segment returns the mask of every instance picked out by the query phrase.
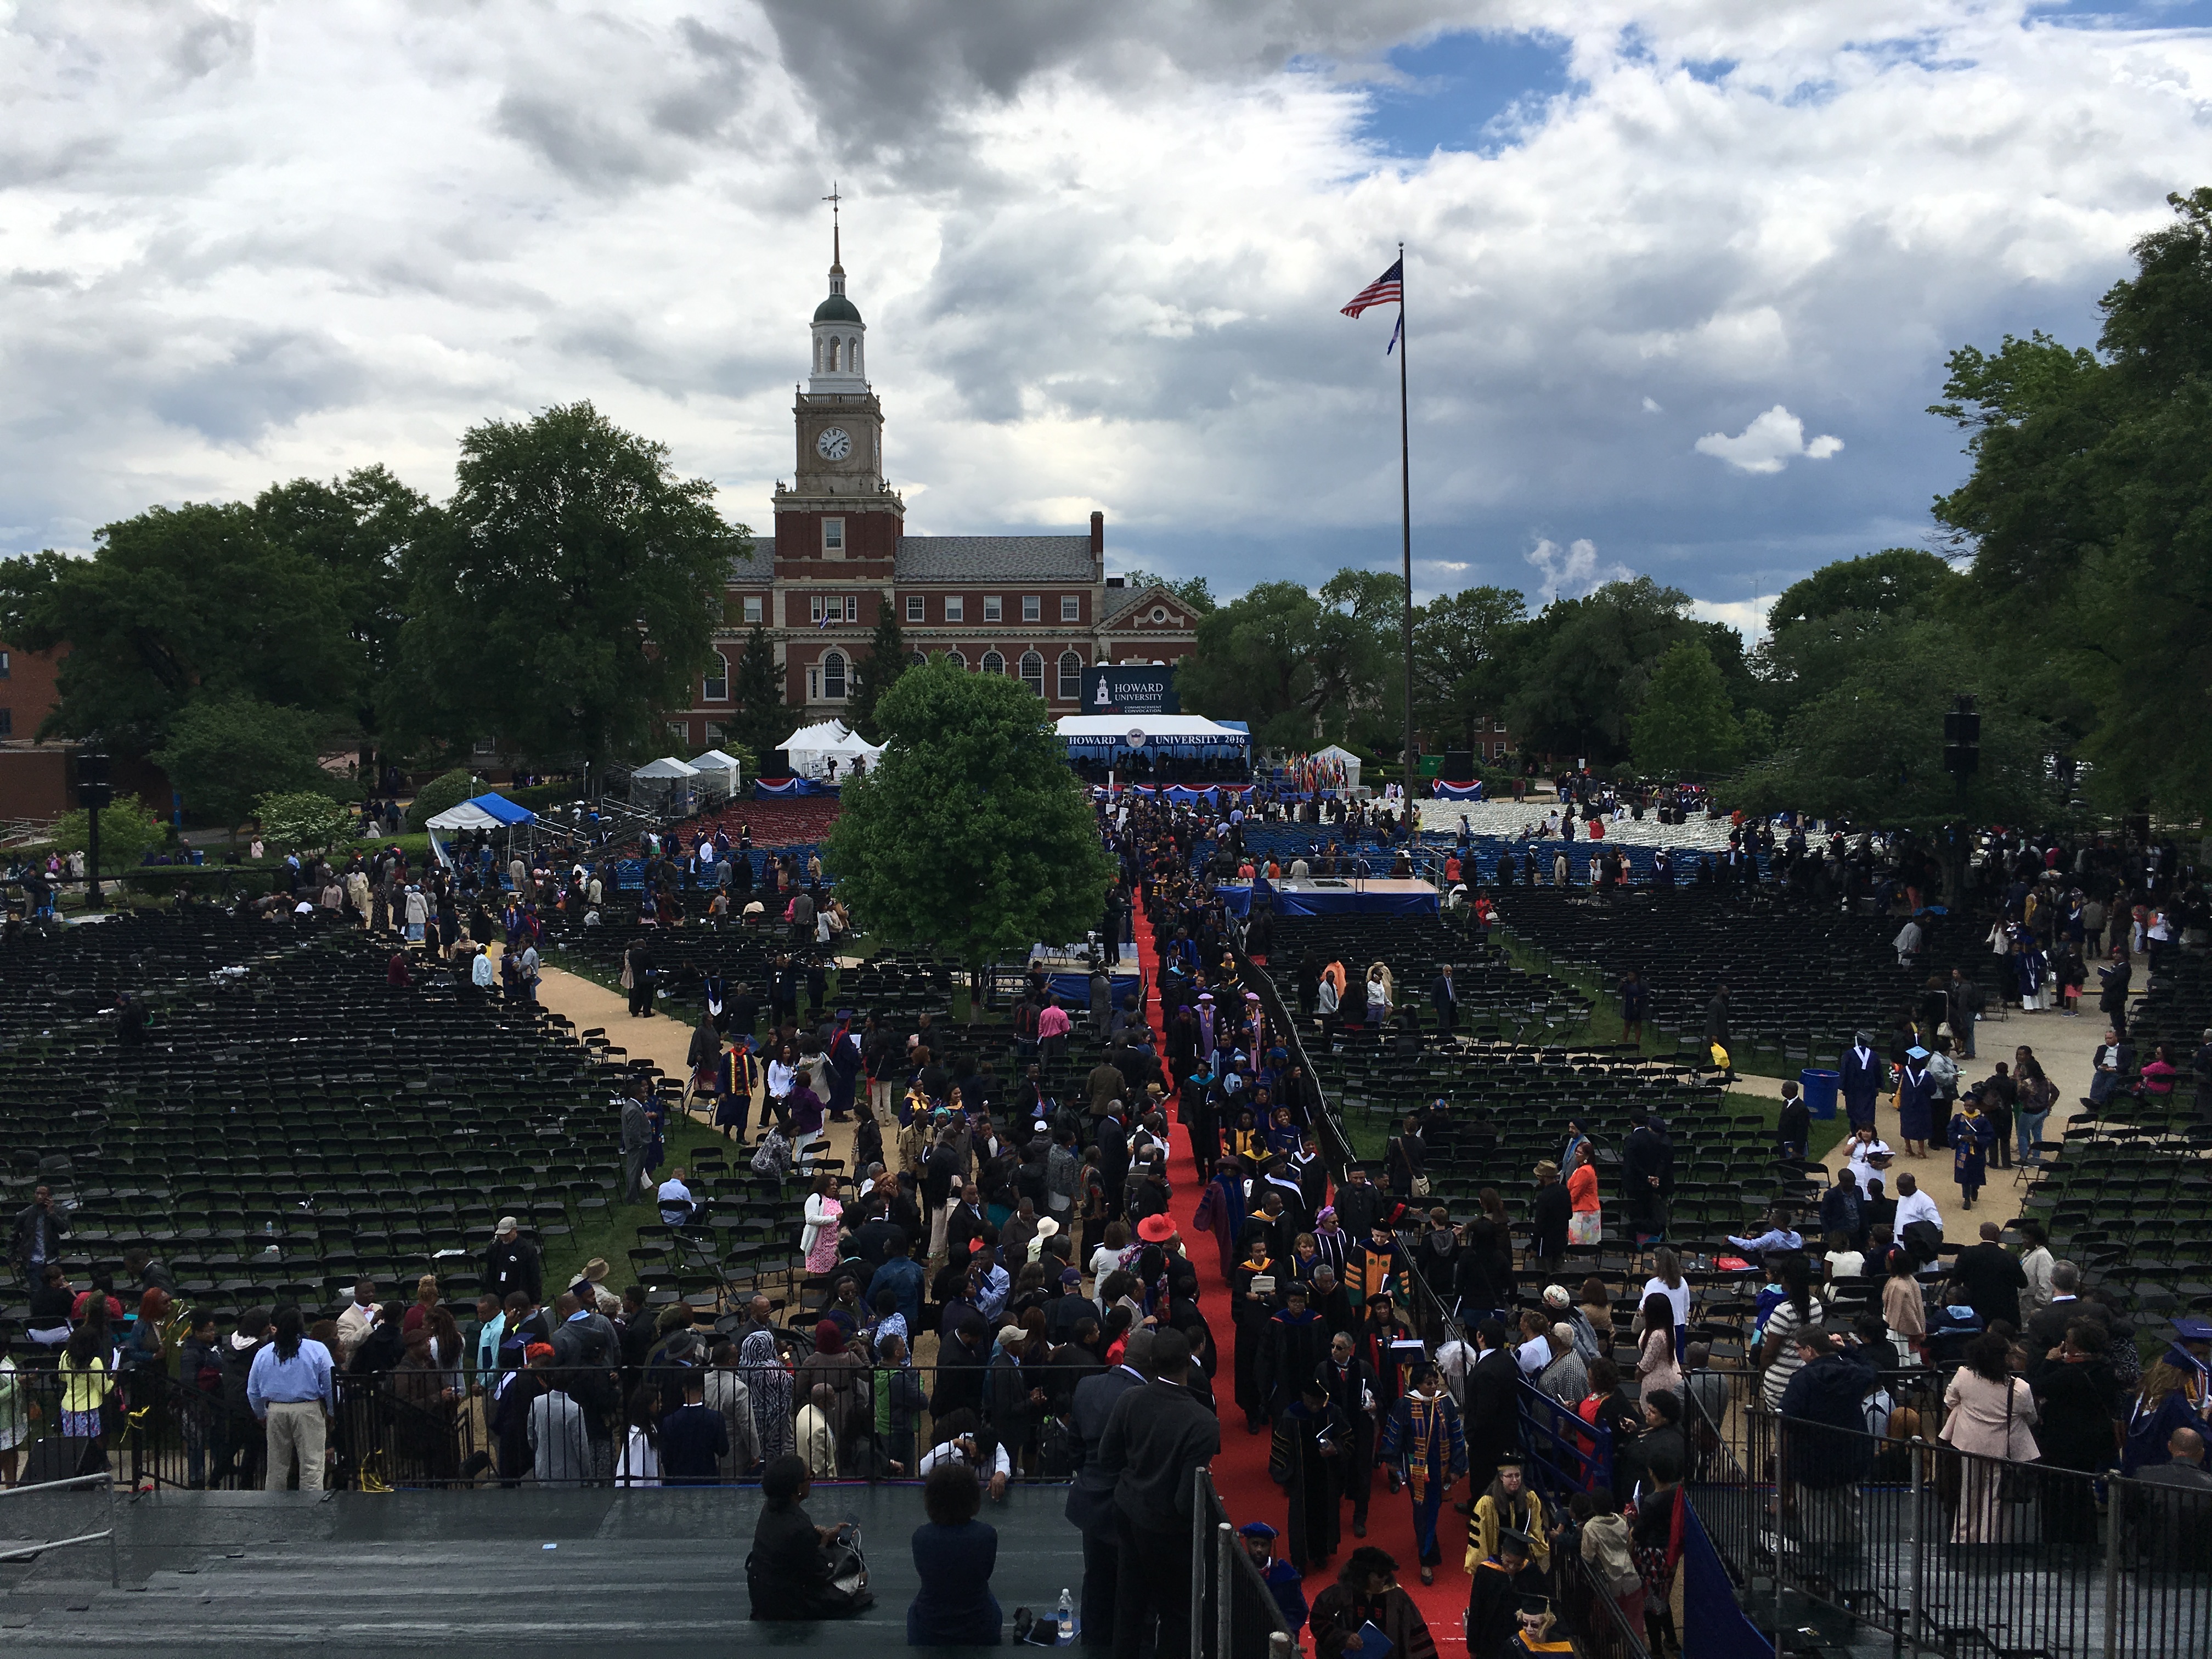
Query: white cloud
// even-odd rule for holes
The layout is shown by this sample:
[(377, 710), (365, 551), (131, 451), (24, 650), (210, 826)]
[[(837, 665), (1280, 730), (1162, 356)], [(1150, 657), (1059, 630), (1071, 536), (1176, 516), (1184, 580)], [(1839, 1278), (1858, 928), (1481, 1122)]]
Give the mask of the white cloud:
[(1715, 601), (1695, 599), (1690, 607), (1690, 614), (1701, 620), (1721, 623), (1736, 630), (1749, 646), (1766, 634), (1766, 612), (1772, 601)]
[(1696, 452), (1719, 459), (1746, 473), (1769, 474), (1782, 471), (1790, 459), (1802, 457), (1813, 459), (1826, 459), (1844, 447), (1842, 439), (1826, 434), (1806, 441), (1802, 420), (1778, 403), (1751, 421), (1741, 434), (1732, 437), (1717, 431), (1700, 437), (1694, 445)]
[(1583, 597), (1607, 582), (1629, 579), (1634, 574), (1619, 562), (1600, 562), (1595, 544), (1588, 538), (1577, 538), (1563, 550), (1549, 538), (1540, 538), (1534, 549), (1524, 555), (1525, 562), (1535, 568), (1542, 578), (1536, 590), (1546, 603), (1559, 598), (1575, 599)]
[[(827, 258), (822, 197), (835, 176), (847, 194), (845, 258), (888, 422), (886, 467), (921, 532), (1082, 523), (1069, 504), (1103, 506), (1117, 558), (1210, 575), (1217, 592), (1392, 558), (1398, 535), (1397, 371), (1379, 315), (1349, 323), (1335, 311), (1407, 240), (1417, 546), (1449, 547), (1472, 581), (1521, 578), (1526, 526), (1567, 522), (1614, 557), (1688, 588), (1896, 543), (1965, 464), (1925, 416), (1949, 347), (2042, 325), (2077, 342), (2169, 191), (2208, 182), (2202, 125), (2212, 41), (2203, 31), (2052, 27), (2022, 0), (1520, 0), (915, 1), (856, 11), (807, 0), (726, 0), (688, 9), (543, 0), (270, 7), (245, 0), (20, 0), (0, 15), (0, 550), (88, 546), (94, 526), (158, 501), (251, 495), (272, 479), (380, 462), (441, 495), (468, 425), (580, 397), (670, 446), (678, 468), (716, 480), (726, 510), (765, 529), (769, 489), (793, 463), (789, 407)], [(1523, 106), (1506, 141), (1481, 150), (1382, 148), (1376, 64), (1394, 45), (1474, 27), (1544, 30), (1570, 44), (1574, 90)], [(1740, 469), (1834, 454), (1788, 407), (1856, 410), (1853, 463), (1728, 501), (1680, 452), (1689, 440)], [(1686, 65), (1735, 61), (1717, 82)]]

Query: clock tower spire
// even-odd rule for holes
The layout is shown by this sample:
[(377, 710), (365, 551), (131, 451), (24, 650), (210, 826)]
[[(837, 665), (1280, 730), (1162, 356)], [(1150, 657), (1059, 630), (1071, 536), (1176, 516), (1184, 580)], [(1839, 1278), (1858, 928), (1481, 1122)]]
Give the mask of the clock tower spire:
[(834, 186), (827, 200), (833, 210), (833, 246), (827, 293), (811, 317), (811, 372), (795, 402), (796, 470), (791, 486), (776, 491), (776, 567), (781, 579), (890, 581), (904, 507), (883, 476), (882, 408), (866, 376), (866, 324), (847, 290), (847, 274), (842, 262), (841, 193)]

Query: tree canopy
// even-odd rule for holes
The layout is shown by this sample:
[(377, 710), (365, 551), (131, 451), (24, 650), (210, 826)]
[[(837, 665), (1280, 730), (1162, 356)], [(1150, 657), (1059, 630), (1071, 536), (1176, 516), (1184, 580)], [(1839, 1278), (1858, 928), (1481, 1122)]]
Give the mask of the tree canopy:
[(1703, 641), (1686, 639), (1677, 641), (1651, 670), (1643, 705), (1629, 720), (1634, 760), (1638, 770), (1651, 777), (1696, 780), (1709, 779), (1733, 769), (1744, 747), (1743, 735), (1721, 672)]
[(1042, 940), (1077, 939), (1098, 923), (1115, 868), (1101, 843), (1086, 792), (1066, 764), (1041, 699), (1016, 678), (968, 672), (941, 659), (904, 672), (884, 693), (876, 710), (887, 751), (866, 776), (848, 781), (824, 857), (862, 927), (894, 945), (932, 945), (973, 969)]
[(802, 715), (786, 705), (784, 670), (775, 663), (774, 647), (763, 626), (753, 627), (732, 672), (731, 688), (732, 708), (730, 716), (718, 724), (727, 741), (750, 755), (757, 765), (767, 765), (769, 755), (790, 736)]
[(324, 776), (318, 764), (318, 720), (303, 711), (279, 707), (242, 696), (197, 697), (171, 720), (163, 745), (152, 755), (183, 798), (187, 811), (230, 829), (252, 815), (255, 801), (268, 794), (313, 790)]
[(712, 481), (676, 477), (665, 447), (617, 428), (587, 402), (551, 408), (526, 421), (484, 422), (463, 437), (456, 494), (407, 557), (410, 613), (398, 636), (403, 672), (391, 679), (391, 707), (403, 729), (459, 744), (488, 733), (543, 764), (642, 754), (661, 739), (665, 711), (690, 706), (693, 681), (707, 665), (732, 560), (750, 556), (750, 532), (726, 523), (714, 508)]

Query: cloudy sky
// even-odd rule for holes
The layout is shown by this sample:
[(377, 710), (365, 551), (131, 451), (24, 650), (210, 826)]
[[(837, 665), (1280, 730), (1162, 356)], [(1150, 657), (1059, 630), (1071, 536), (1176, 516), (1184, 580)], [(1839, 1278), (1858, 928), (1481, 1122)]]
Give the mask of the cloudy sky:
[(945, 533), (1073, 526), (1103, 507), (1112, 562), (1211, 576), (1217, 589), (1397, 561), (1396, 372), (1383, 312), (1352, 323), (1336, 310), (1407, 245), (1417, 587), (1425, 593), (1485, 580), (1570, 593), (1626, 569), (1678, 584), (1727, 619), (1826, 559), (1929, 538), (1928, 501), (1960, 476), (1957, 434), (1928, 415), (1948, 348), (2039, 327), (2079, 343), (2166, 192), (2211, 181), (2212, 0), (726, 0), (595, 5), (575, 0), (0, 0), (0, 551), (88, 547), (97, 526), (155, 502), (250, 495), (270, 480), (383, 461), (433, 495), (448, 491), (456, 438), (471, 423), (586, 396), (720, 486), (726, 512), (765, 531), (769, 490), (791, 468), (790, 401), (827, 258), (830, 181), (847, 195), (845, 252), (912, 531)]

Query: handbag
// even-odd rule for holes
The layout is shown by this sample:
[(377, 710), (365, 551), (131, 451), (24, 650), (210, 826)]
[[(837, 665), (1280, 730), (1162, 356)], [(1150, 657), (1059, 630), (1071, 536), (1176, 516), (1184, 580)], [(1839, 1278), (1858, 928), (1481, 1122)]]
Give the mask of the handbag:
[(1417, 1174), (1412, 1179), (1410, 1185), (1411, 1196), (1419, 1199), (1425, 1199), (1431, 1195), (1431, 1184), (1429, 1177), (1424, 1174)]

